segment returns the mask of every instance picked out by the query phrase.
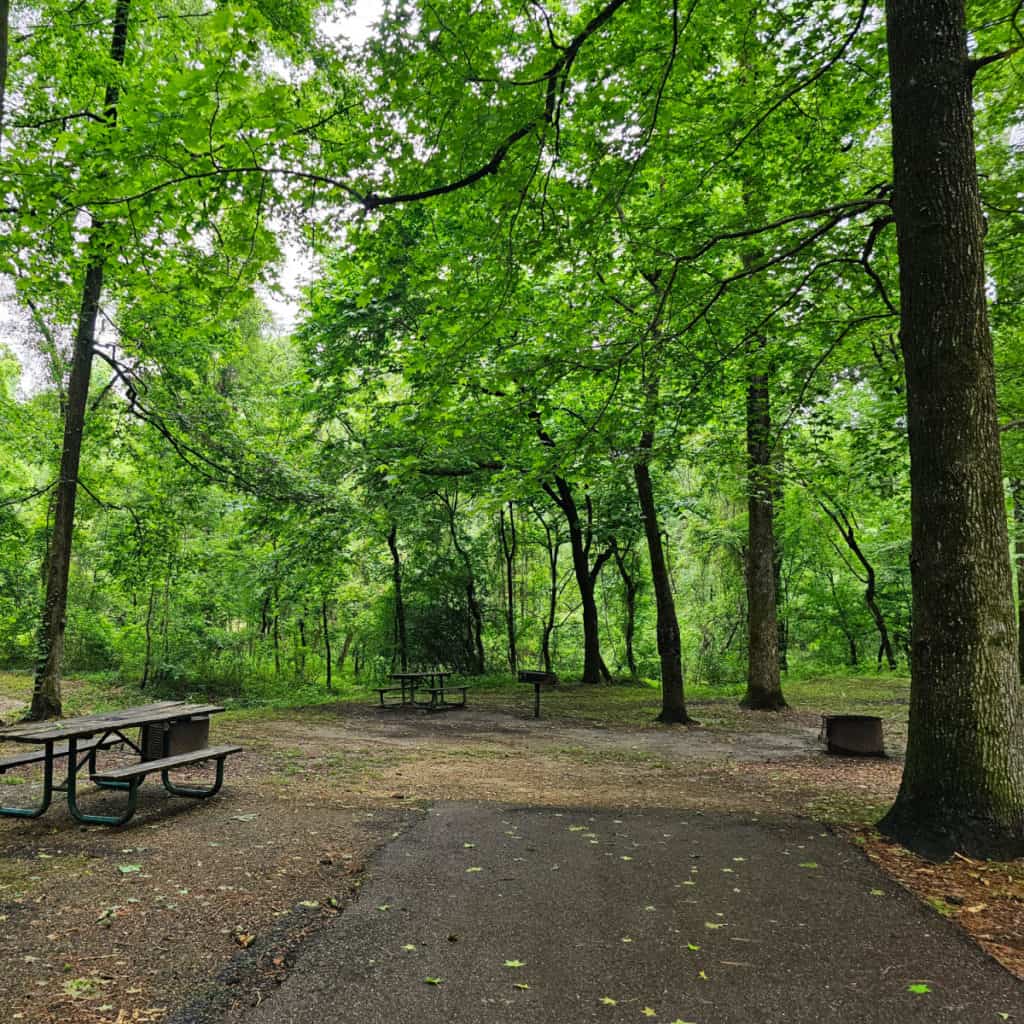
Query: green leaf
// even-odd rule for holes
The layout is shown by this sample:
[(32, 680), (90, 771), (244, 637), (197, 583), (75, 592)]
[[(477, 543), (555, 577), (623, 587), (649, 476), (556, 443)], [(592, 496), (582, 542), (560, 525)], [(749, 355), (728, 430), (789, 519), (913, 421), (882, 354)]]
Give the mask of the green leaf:
[(122, 874), (131, 874), (141, 872), (141, 865), (133, 864), (118, 865), (118, 871)]
[(928, 984), (921, 982), (913, 983), (907, 986), (907, 990), (915, 994), (926, 994), (931, 992), (930, 986)]
[(504, 967), (509, 968), (521, 968), (527, 965), (525, 963), (517, 959), (513, 959), (511, 960), (506, 960), (503, 964)]
[(444, 981), (444, 979), (439, 977), (432, 977), (428, 976), (423, 979), (425, 984), (434, 985), (441, 985)]

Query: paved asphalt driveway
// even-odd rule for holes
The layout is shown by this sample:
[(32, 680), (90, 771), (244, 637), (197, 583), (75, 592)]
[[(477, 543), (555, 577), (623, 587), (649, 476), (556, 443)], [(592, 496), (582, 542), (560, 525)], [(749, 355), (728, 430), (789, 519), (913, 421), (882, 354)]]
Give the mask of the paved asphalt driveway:
[(957, 929), (884, 877), (856, 849), (804, 821), (766, 821), (678, 811), (615, 812), (502, 807), (491, 804), (438, 804), (422, 821), (381, 849), (358, 901), (307, 944), (283, 986), (246, 1018), (256, 1024), (556, 1024), (641, 1022), (669, 1024), (817, 1024), (834, 1021), (874, 1024), (1024, 1022), (1024, 986), (977, 949)]

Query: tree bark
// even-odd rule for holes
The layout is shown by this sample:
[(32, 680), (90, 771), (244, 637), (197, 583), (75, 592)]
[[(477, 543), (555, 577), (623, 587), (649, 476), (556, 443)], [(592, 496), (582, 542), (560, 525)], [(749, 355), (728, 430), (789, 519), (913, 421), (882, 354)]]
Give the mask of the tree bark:
[[(38, 720), (61, 716), (62, 708), (60, 681), (66, 623), (67, 602), (78, 478), (98, 313), (104, 278), (103, 225), (93, 219), (87, 244), (88, 256), (75, 335), (65, 411), (60, 473), (57, 487), (55, 521), (48, 552), (46, 592), (37, 639), (37, 656), (30, 719)], [(114, 64), (123, 65), (127, 40), (130, 0), (118, 0), (115, 11), (110, 56)], [(109, 84), (105, 91), (105, 116), (109, 128), (115, 125), (119, 92), (117, 85)]]
[(10, 0), (0, 0), (0, 151), (2, 151), (3, 139), (4, 116), (6, 107), (6, 85), (8, 65)]
[(408, 671), (408, 653), (407, 649), (405, 613), (402, 592), (402, 582), (401, 563), (397, 543), (397, 524), (392, 524), (387, 540), (392, 559), (392, 570), (395, 608), (394, 612), (396, 649), (392, 659), (393, 665), (396, 656), (402, 672)]
[(864, 601), (869, 610), (879, 635), (878, 670), (881, 672), (883, 656), (891, 672), (896, 670), (897, 664), (885, 619), (877, 600), (876, 574), (873, 566), (858, 543), (853, 521), (842, 509), (831, 510), (824, 502), (819, 501), (820, 506), (834, 523), (849, 549), (863, 568), (865, 575), (861, 579), (865, 584)]
[(326, 676), (326, 687), (328, 691), (333, 690), (332, 679), (332, 658), (329, 632), (328, 611), (326, 597), (321, 601), (321, 612), (323, 633), (325, 652)]
[(555, 476), (555, 489), (544, 483), (544, 489), (566, 518), (574, 571), (581, 598), (581, 607), (584, 638), (584, 659), (582, 682), (586, 684), (599, 684), (602, 676), (611, 681), (600, 652), (599, 618), (595, 595), (596, 583), (603, 565), (611, 556), (611, 549), (601, 552), (591, 566), (590, 555), (592, 544), (592, 508), (589, 495), (586, 500), (587, 524), (583, 526), (571, 485), (562, 476)]
[(465, 570), (465, 583), (467, 606), (467, 649), (471, 662), (471, 674), (482, 675), (485, 670), (485, 654), (482, 637), (483, 629), (483, 621), (482, 610), (476, 594), (476, 582), (469, 553), (460, 543), (456, 526), (457, 498), (454, 502), (446, 495), (439, 495), (448, 515), (449, 531), (454, 549), (461, 559)]
[(353, 630), (348, 629), (345, 633), (343, 640), (342, 647), (338, 657), (336, 665), (339, 672), (343, 671), (354, 636)]
[(776, 588), (776, 550), (774, 527), (770, 401), (767, 373), (750, 374), (747, 394), (748, 510), (748, 536), (746, 568), (748, 631), (748, 658), (747, 689), (741, 706), (757, 710), (779, 710), (787, 706), (782, 692), (780, 675)]
[(776, 526), (783, 508), (785, 462), (781, 436), (777, 437), (774, 444), (775, 454), (775, 471), (773, 485), (773, 526), (774, 546), (773, 569), (776, 608), (778, 657), (780, 673), (788, 673), (788, 645), (789, 637), (786, 594), (782, 572), (784, 560), (783, 545)]
[(973, 856), (1007, 858), (1024, 854), (1024, 695), (1021, 690), (997, 417), (992, 343), (987, 320), (983, 242), (984, 224), (979, 196), (973, 133), (972, 81), (963, 0), (889, 0), (886, 4), (901, 308), (901, 343), (906, 374), (911, 471), (912, 676), (908, 742), (901, 789), (879, 828), (906, 845), (931, 856), (947, 856), (958, 850)]
[(825, 569), (834, 602), (841, 631), (846, 639), (849, 653), (848, 662), (851, 667), (855, 667), (859, 664), (859, 660), (856, 636), (852, 626), (848, 622), (846, 614), (839, 597), (835, 582), (835, 578), (831, 569)]
[(140, 684), (140, 689), (144, 689), (149, 682), (152, 665), (152, 625), (154, 616), (156, 592), (155, 588), (151, 584), (149, 592), (148, 604), (145, 622), (145, 650), (143, 674)]
[(37, 658), (33, 694), (29, 717), (35, 721), (60, 716), (62, 709), (60, 681), (66, 623), (66, 613), (78, 476), (92, 361), (92, 352), (104, 271), (102, 257), (95, 255), (86, 272), (67, 395), (63, 441), (54, 524), (48, 552), (46, 592), (37, 643)]
[(555, 626), (558, 592), (558, 563), (560, 543), (557, 533), (536, 509), (535, 514), (545, 530), (545, 546), (547, 555), (549, 575), (548, 598), (548, 606), (542, 630), (541, 650), (544, 672), (552, 673), (551, 638)]
[(626, 615), (624, 630), (625, 652), (627, 665), (632, 679), (637, 680), (639, 676), (634, 649), (636, 610), (636, 600), (639, 587), (638, 581), (634, 573), (630, 571), (625, 562), (624, 555), (617, 544), (613, 552), (618, 570), (623, 583)]
[[(656, 720), (669, 724), (684, 724), (691, 721), (685, 706), (680, 635), (671, 584), (662, 542), (649, 466), (644, 462), (634, 464), (634, 475), (648, 549), (657, 614), (657, 645), (659, 654), (662, 690), (662, 708)], [(653, 444), (653, 435), (646, 431), (641, 442), (641, 449), (650, 450)]]
[(514, 564), (517, 548), (514, 504), (510, 501), (508, 505), (508, 531), (505, 526), (505, 509), (501, 510), (499, 516), (499, 537), (505, 564), (506, 606), (506, 621), (508, 644), (508, 660), (511, 672), (516, 674), (518, 661), (516, 638), (515, 613)]
[(1018, 659), (1020, 676), (1024, 681), (1024, 629), (1024, 480), (1015, 479), (1010, 482), (1013, 505), (1014, 533), (1014, 549), (1017, 583)]

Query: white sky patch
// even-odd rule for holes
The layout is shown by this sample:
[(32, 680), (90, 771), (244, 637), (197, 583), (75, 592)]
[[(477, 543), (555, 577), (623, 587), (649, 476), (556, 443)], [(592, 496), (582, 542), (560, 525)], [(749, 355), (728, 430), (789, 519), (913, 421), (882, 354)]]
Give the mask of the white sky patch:
[(333, 10), (327, 13), (320, 26), (325, 35), (332, 39), (345, 39), (354, 44), (361, 45), (370, 37), (375, 24), (380, 18), (383, 12), (383, 0), (353, 0), (344, 11)]

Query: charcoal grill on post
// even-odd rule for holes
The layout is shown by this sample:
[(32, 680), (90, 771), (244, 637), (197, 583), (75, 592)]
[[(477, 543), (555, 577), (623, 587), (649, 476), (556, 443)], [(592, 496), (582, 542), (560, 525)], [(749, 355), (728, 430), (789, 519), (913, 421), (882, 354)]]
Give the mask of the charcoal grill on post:
[(830, 754), (872, 757), (885, 757), (881, 717), (861, 715), (822, 715), (821, 738)]
[(518, 670), (518, 682), (533, 684), (535, 691), (534, 718), (540, 718), (540, 695), (542, 686), (556, 686), (558, 682), (557, 676), (553, 673), (531, 670)]

